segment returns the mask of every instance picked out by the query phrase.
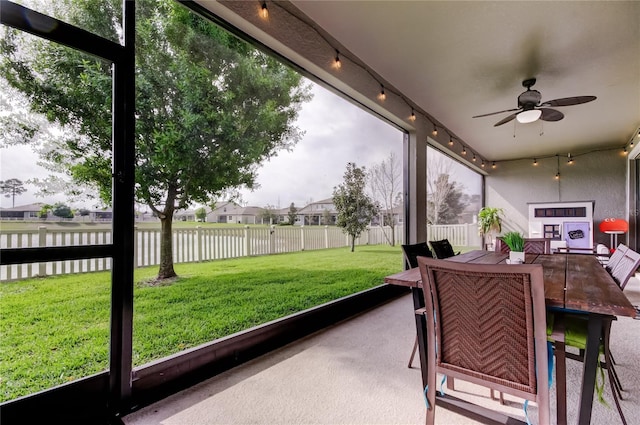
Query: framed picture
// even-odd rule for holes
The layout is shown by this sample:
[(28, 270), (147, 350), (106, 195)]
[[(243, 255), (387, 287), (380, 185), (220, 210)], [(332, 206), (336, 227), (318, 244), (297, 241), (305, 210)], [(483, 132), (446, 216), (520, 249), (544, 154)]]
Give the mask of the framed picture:
[(563, 225), (563, 238), (566, 242), (568, 248), (592, 248), (591, 240), (590, 223), (586, 222), (565, 222)]

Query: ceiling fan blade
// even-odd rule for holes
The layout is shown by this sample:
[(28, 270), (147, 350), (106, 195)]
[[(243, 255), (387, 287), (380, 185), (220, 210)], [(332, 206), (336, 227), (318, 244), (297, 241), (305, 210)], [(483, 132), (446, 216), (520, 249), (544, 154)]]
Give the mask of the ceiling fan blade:
[(543, 112), (542, 113), (540, 119), (544, 121), (558, 121), (564, 118), (564, 114), (561, 112), (553, 109), (547, 108), (539, 108), (539, 110)]
[(513, 120), (518, 114), (519, 112), (512, 114), (504, 118), (495, 124), (494, 123), (494, 127), (496, 127), (506, 123)]
[(576, 105), (585, 103), (590, 102), (596, 99), (596, 96), (579, 96), (577, 97), (571, 97), (556, 99), (544, 102), (539, 106), (551, 106), (555, 107), (568, 106)]
[(517, 108), (514, 108), (516, 109), (511, 109), (495, 112), (479, 115), (474, 116), (471, 118), (476, 118), (489, 116), (502, 113), (507, 112), (519, 111), (521, 109)]

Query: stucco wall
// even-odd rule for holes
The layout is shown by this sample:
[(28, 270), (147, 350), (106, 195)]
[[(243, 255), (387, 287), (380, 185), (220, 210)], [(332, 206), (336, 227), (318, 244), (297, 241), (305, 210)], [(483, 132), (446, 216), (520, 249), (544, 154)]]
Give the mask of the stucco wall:
[[(504, 208), (503, 231), (516, 230), (528, 234), (528, 202), (555, 202), (595, 200), (594, 219), (594, 242), (610, 245), (610, 237), (601, 233), (597, 228), (604, 218), (613, 217), (626, 218), (626, 157), (617, 149), (589, 153), (574, 157), (574, 164), (568, 165), (566, 156), (559, 157), (560, 179), (555, 181), (558, 162), (557, 157), (538, 159), (538, 166), (533, 166), (533, 159), (499, 162), (486, 178), (485, 186), (486, 206)], [(617, 242), (626, 242), (627, 235), (620, 235)]]

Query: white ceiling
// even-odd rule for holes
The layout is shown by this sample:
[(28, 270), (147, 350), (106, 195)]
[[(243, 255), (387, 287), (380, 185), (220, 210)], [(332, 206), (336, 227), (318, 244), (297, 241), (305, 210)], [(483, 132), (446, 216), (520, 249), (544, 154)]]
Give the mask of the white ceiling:
[[(486, 158), (499, 160), (571, 153), (577, 154), (605, 147), (624, 147), (640, 124), (640, 1), (301, 1), (293, 0), (293, 4), (384, 79)], [(513, 121), (498, 127), (492, 126), (510, 113), (477, 118), (471, 116), (517, 107), (517, 96), (524, 91), (522, 80), (537, 77), (535, 88), (541, 92), (543, 101), (559, 98), (588, 95), (598, 96), (595, 101), (586, 104), (556, 108), (566, 115), (562, 121), (520, 124)]]
[[(375, 74), (389, 87), (432, 117), (472, 151), (491, 161), (583, 153), (604, 148), (623, 148), (640, 127), (640, 1), (370, 1), (364, 0), (267, 2), (271, 10), (268, 21), (258, 19), (261, 1), (197, 0), (201, 4), (258, 40), (364, 104), (381, 107), (364, 82)], [(541, 91), (542, 101), (575, 96), (596, 96), (597, 100), (585, 104), (556, 108), (566, 116), (561, 121), (524, 124), (513, 121), (498, 127), (493, 125), (510, 113), (477, 118), (473, 116), (517, 107), (517, 96), (525, 90), (521, 81), (533, 77), (537, 79), (534, 89)], [(365, 64), (373, 72), (361, 73), (363, 81), (338, 79), (329, 71), (332, 51), (337, 48)], [(313, 31), (303, 25), (303, 21), (312, 21)], [(293, 14), (302, 16), (283, 25)], [(289, 49), (287, 43), (296, 44), (297, 51)], [(325, 40), (318, 46), (318, 34)]]

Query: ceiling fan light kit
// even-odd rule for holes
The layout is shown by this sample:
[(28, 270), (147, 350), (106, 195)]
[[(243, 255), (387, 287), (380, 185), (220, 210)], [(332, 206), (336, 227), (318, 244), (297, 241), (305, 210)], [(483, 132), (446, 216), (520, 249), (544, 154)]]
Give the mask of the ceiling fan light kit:
[(533, 122), (539, 119), (542, 114), (542, 111), (538, 109), (532, 109), (530, 110), (524, 111), (520, 113), (516, 116), (517, 121), (524, 124)]
[(539, 91), (530, 88), (537, 82), (535, 78), (523, 80), (522, 84), (527, 90), (518, 96), (518, 108), (511, 109), (485, 114), (473, 116), (473, 118), (483, 117), (508, 112), (514, 112), (493, 125), (496, 127), (502, 125), (515, 119), (521, 123), (529, 123), (537, 121), (539, 119), (543, 121), (558, 121), (564, 118), (564, 114), (557, 110), (548, 107), (559, 107), (576, 105), (590, 102), (596, 99), (596, 96), (582, 96), (562, 98), (541, 102), (541, 95)]

